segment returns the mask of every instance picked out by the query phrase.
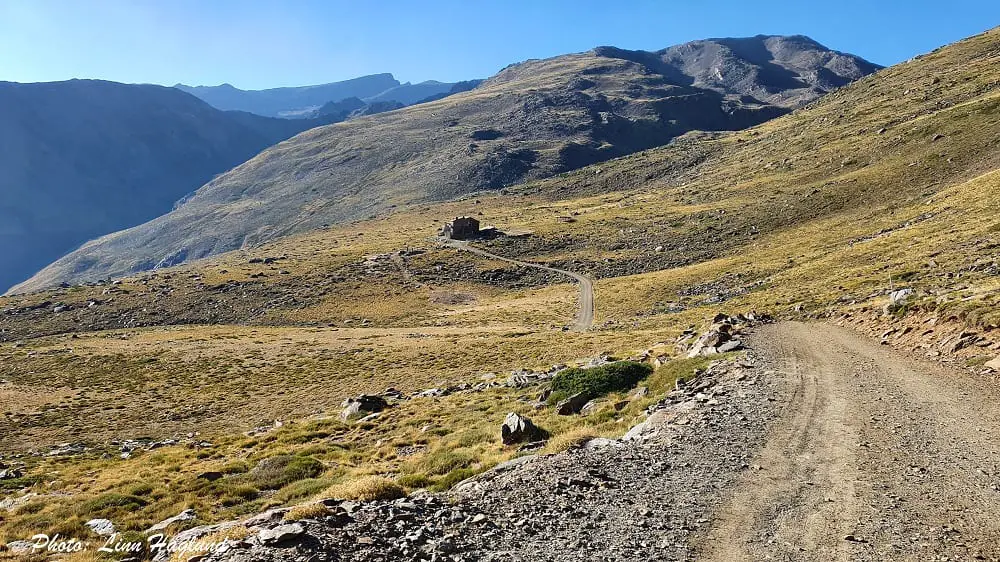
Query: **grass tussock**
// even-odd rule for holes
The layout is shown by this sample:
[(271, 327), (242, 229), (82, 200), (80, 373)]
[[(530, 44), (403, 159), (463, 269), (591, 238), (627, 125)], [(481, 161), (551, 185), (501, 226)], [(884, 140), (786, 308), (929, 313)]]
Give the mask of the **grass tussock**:
[(320, 495), (327, 498), (358, 501), (390, 500), (405, 497), (406, 493), (405, 489), (393, 480), (379, 476), (367, 476), (330, 487)]

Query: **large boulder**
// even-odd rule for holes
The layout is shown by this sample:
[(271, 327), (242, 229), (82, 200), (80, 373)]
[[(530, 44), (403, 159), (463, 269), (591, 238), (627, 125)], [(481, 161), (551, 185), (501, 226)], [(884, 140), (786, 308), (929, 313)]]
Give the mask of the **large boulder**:
[(562, 415), (572, 415), (580, 413), (583, 408), (590, 400), (590, 396), (582, 392), (573, 395), (559, 402), (556, 407), (557, 414)]
[(359, 395), (359, 396), (346, 399), (342, 405), (344, 409), (341, 414), (342, 419), (346, 421), (382, 411), (389, 407), (388, 403), (383, 397), (375, 395)]
[(892, 314), (904, 307), (912, 297), (914, 293), (913, 289), (906, 288), (891, 292), (889, 296), (889, 301), (883, 308), (883, 313), (886, 315)]
[(1000, 372), (1000, 355), (998, 357), (986, 363), (985, 362), (985, 367), (997, 372)]
[(501, 438), (504, 445), (542, 441), (548, 437), (547, 432), (535, 425), (531, 420), (516, 413), (512, 412), (508, 413), (501, 427)]
[(259, 542), (264, 545), (279, 545), (297, 538), (305, 533), (305, 529), (301, 524), (295, 523), (282, 525), (269, 529), (267, 528), (259, 530), (258, 537)]

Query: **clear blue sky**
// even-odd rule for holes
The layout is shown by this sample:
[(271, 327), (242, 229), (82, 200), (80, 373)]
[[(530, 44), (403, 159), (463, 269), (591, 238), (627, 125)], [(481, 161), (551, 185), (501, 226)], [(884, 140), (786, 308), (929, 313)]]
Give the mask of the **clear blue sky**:
[(177, 83), (214, 85), (224, 82), (250, 89), (329, 82), (377, 72), (392, 72), (402, 81), (433, 79), (448, 81), (488, 76), (510, 63), (588, 49), (601, 44), (653, 50), (697, 38), (767, 34), (806, 34), (834, 49), (851, 52), (886, 66), (1000, 24), (1000, 0), (836, 0), (832, 2), (741, 0), (668, 1), (560, 0), (416, 0), (344, 1), (336, 0), (0, 0), (0, 80), (28, 82), (86, 78), (171, 85)]

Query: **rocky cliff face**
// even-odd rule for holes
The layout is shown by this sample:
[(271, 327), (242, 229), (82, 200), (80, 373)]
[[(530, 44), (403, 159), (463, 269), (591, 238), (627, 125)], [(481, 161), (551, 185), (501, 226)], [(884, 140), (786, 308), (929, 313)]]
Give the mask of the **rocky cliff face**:
[(860, 58), (831, 51), (804, 37), (757, 37), (753, 38), (700, 41), (656, 52), (629, 51), (603, 46), (592, 51), (512, 65), (470, 91), (400, 110), (319, 128), (279, 145), (208, 183), (178, 209), (141, 226), (96, 240), (50, 266), (19, 290), (35, 289), (63, 281), (76, 282), (113, 276), (244, 247), (333, 223), (368, 217), (400, 205), (451, 198), (482, 190), (495, 190), (661, 145), (691, 130), (740, 130), (783, 114), (839, 85), (878, 69)]

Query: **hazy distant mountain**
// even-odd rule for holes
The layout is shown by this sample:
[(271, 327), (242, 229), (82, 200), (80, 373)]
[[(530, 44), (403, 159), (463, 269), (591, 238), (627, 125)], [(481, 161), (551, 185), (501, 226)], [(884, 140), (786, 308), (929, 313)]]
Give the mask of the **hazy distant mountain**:
[(246, 111), (260, 115), (287, 118), (300, 118), (312, 115), (325, 104), (355, 98), (368, 102), (397, 102), (403, 105), (411, 105), (427, 98), (449, 93), (455, 84), (432, 81), (415, 84), (398, 82), (390, 73), (372, 75), (323, 85), (278, 88), (263, 90), (241, 90), (229, 85), (192, 87), (181, 84), (174, 86), (198, 97), (218, 109)]
[(175, 202), (215, 176), (248, 159), (263, 149), (318, 123), (314, 121), (273, 119), (246, 113), (220, 111), (175, 88), (84, 80), (28, 84), (0, 82), (0, 291), (22, 281), (50, 262), (97, 236), (139, 224), (171, 210)]
[(149, 223), (96, 240), (55, 263), (19, 289), (35, 289), (61, 281), (80, 281), (133, 272), (164, 260), (198, 258), (343, 221), (366, 217), (399, 206), (448, 198), (543, 177), (661, 145), (689, 131), (739, 130), (784, 114), (880, 67), (853, 55), (835, 52), (805, 37), (756, 36), (751, 38), (696, 41), (655, 52), (599, 47), (592, 51), (511, 65), (473, 89), (438, 100), (311, 130), (214, 179), (174, 211)]
[(260, 115), (276, 117), (297, 117), (311, 112), (329, 102), (336, 102), (350, 97), (365, 98), (376, 96), (401, 85), (390, 73), (382, 73), (332, 83), (310, 86), (277, 88), (262, 90), (240, 90), (228, 84), (217, 86), (199, 86), (193, 87), (179, 84), (175, 87), (196, 96), (217, 109), (246, 111)]
[(416, 84), (406, 83), (377, 94), (363, 99), (370, 103), (374, 102), (393, 101), (398, 102), (404, 105), (411, 105), (427, 98), (450, 92), (454, 83), (445, 83), (431, 80)]

